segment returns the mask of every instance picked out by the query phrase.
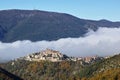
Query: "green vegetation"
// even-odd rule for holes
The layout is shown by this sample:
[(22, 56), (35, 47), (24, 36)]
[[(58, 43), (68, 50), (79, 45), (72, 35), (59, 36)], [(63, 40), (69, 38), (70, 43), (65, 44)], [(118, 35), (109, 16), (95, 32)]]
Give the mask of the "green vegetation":
[(26, 61), (22, 60), (12, 61), (8, 63), (0, 65), (9, 71), (21, 77), (26, 80), (57, 80), (120, 80), (120, 55), (116, 55), (112, 57), (107, 59), (104, 59), (98, 62), (96, 62), (92, 64), (87, 65), (82, 65), (80, 61), (75, 61), (77, 62), (71, 61), (54, 62), (45, 61), (35, 62)]
[(5, 70), (0, 67), (0, 80), (24, 80), (22, 79), (21, 78), (17, 76), (12, 74)]
[(107, 70), (99, 73), (90, 78), (89, 80), (120, 80), (120, 68), (112, 68), (114, 69)]
[(14, 80), (12, 79), (6, 75), (0, 72), (0, 80)]
[(68, 61), (56, 62), (43, 61), (39, 62), (32, 62), (19, 60), (15, 62), (14, 65), (10, 65), (13, 63), (10, 62), (2, 66), (11, 72), (18, 75), (19, 76), (26, 80), (34, 80), (32, 79), (37, 80), (73, 80), (73, 78), (76, 78), (80, 76), (76, 76), (77, 72), (79, 72), (79, 70), (81, 70), (84, 66), (83, 67), (79, 61), (77, 62)]
[[(87, 76), (91, 76), (100, 72), (104, 72), (104, 71), (113, 69), (120, 68), (120, 55), (116, 55), (110, 58), (106, 59), (105, 59), (99, 62), (97, 62), (91, 65), (87, 66), (82, 70), (81, 71), (80, 73), (82, 74), (80, 76), (84, 77)], [(84, 74), (83, 75), (83, 73), (84, 73)]]
[(119, 74), (120, 76), (120, 55), (116, 55), (110, 58), (106, 59), (105, 59), (99, 62), (97, 62), (91, 65), (87, 66), (81, 70), (79, 76), (82, 77), (83, 77), (87, 80), (119, 80), (120, 78)]

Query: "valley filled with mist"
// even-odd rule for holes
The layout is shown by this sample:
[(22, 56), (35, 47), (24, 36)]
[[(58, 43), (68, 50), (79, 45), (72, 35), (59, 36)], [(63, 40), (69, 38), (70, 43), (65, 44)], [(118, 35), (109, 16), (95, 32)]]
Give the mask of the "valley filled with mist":
[(0, 80), (119, 80), (120, 78), (120, 39), (119, 35), (120, 31), (120, 22), (118, 21), (113, 22), (105, 19), (97, 20), (82, 19), (77, 17), (70, 14), (65, 13), (53, 12), (37, 10), (26, 10), (13, 9), (9, 10), (0, 10)]

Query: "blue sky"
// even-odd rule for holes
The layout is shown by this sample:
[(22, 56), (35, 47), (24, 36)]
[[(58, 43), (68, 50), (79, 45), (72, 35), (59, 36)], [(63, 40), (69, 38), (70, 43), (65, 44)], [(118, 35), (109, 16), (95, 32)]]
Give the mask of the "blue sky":
[(1, 0), (0, 5), (0, 10), (11, 9), (28, 9), (32, 10), (35, 9), (48, 11), (59, 12), (71, 14), (80, 18), (89, 19), (97, 20), (102, 19), (107, 19), (113, 21), (120, 21), (120, 0)]

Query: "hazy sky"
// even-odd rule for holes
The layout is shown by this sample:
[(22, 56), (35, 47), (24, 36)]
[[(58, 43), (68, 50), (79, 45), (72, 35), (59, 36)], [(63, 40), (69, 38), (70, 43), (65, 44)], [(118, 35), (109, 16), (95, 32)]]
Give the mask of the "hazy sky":
[(120, 0), (0, 0), (0, 10), (9, 9), (36, 9), (48, 11), (60, 12), (64, 13), (68, 13), (79, 17), (79, 18), (92, 19), (98, 20), (101, 19), (106, 19), (114, 21), (120, 21), (120, 15), (119, 17), (120, 11)]

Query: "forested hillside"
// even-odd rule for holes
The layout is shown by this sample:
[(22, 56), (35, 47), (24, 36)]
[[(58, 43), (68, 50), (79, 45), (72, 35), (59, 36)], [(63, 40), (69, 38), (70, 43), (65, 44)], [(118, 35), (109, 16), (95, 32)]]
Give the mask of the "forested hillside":
[(0, 67), (0, 80), (23, 80), (23, 79), (11, 73)]
[(32, 61), (19, 60), (15, 61), (11, 61), (5, 64), (0, 65), (5, 68), (7, 70), (15, 74), (16, 74), (26, 80), (33, 80), (31, 79), (38, 80), (119, 80), (120, 78), (120, 55), (116, 55), (114, 56), (106, 59), (100, 60), (102, 61), (95, 62), (91, 64), (81, 64), (81, 61), (64, 61), (58, 62), (42, 61), (38, 62)]

